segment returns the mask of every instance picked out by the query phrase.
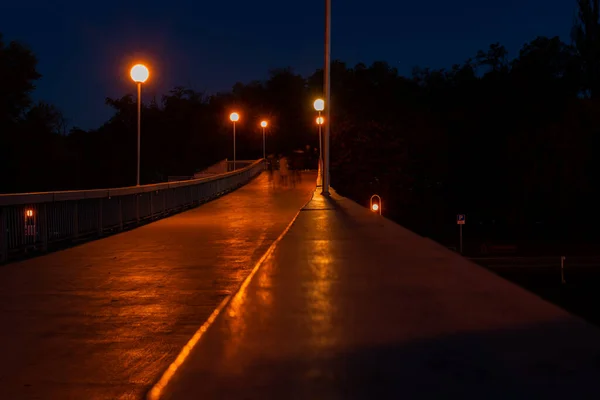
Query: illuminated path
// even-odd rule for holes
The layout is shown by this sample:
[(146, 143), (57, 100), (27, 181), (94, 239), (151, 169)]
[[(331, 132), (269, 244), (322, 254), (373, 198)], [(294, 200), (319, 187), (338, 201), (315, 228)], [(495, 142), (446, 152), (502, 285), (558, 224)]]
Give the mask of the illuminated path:
[(258, 260), (309, 199), (315, 186), (315, 173), (304, 175), (304, 182), (294, 190), (271, 187), (265, 173), (243, 187), (221, 198), (184, 213), (123, 233), (37, 258), (0, 267), (0, 399), (139, 399), (151, 387), (198, 328), (226, 296), (236, 289)]
[(469, 399), (600, 399), (600, 330), (481, 268), (427, 239), (422, 238), (346, 199), (333, 195), (335, 202), (327, 203), (317, 194), (252, 277), (223, 309), (210, 326), (200, 329), (192, 342), (198, 342), (190, 351), (184, 351), (150, 393), (150, 398), (177, 399)]

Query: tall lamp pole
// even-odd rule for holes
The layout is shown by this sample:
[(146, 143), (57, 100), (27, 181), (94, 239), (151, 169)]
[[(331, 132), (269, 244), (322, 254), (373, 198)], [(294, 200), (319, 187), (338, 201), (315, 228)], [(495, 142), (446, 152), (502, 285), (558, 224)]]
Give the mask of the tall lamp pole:
[(236, 170), (236, 122), (239, 121), (240, 115), (236, 112), (234, 112), (230, 114), (230, 120), (232, 121), (233, 125), (233, 169)]
[(139, 186), (140, 184), (140, 155), (141, 133), (141, 88), (142, 84), (148, 79), (149, 75), (149, 71), (147, 67), (141, 64), (136, 64), (138, 65), (133, 66), (130, 72), (131, 79), (137, 84), (137, 174), (136, 185)]
[(325, 125), (324, 140), (324, 159), (323, 180), (322, 195), (329, 195), (330, 177), (330, 173), (329, 169), (330, 165), (330, 154), (329, 150), (330, 146), (331, 104), (330, 78), (331, 70), (331, 64), (330, 60), (331, 52), (331, 0), (325, 0), (326, 5), (325, 16), (325, 50), (324, 81), (325, 103), (327, 104), (327, 108), (325, 111), (325, 119), (328, 123)]
[(319, 140), (319, 161), (321, 164), (322, 160), (322, 126), (324, 123), (324, 118), (319, 114), (319, 115), (316, 120), (317, 126), (318, 124)]
[[(319, 130), (319, 164), (323, 169), (323, 158), (322, 149), (323, 145), (322, 140), (322, 126), (324, 122), (324, 119), (321, 114), (325, 107), (325, 103), (324, 100), (319, 98), (315, 100), (313, 104), (314, 108), (318, 113), (318, 116), (316, 120)], [(324, 178), (325, 180), (323, 171), (321, 171), (322, 182), (321, 186), (323, 186)]]
[(266, 160), (266, 148), (265, 131), (268, 124), (266, 120), (262, 120), (264, 121), (261, 121), (260, 126), (262, 127), (263, 139), (263, 160), (267, 161)]

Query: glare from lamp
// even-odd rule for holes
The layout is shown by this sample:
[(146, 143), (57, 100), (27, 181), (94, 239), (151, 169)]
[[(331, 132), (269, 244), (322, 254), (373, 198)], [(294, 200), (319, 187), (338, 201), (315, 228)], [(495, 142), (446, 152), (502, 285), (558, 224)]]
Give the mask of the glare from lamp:
[(145, 65), (141, 64), (137, 64), (131, 68), (130, 75), (133, 81), (137, 83), (144, 83), (149, 77), (149, 71), (147, 67)]

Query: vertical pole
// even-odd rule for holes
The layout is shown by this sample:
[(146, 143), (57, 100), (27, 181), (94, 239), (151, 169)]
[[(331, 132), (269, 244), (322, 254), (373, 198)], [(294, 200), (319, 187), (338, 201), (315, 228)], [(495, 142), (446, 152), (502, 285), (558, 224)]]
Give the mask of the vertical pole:
[(45, 252), (48, 248), (48, 222), (47, 207), (46, 202), (40, 205), (38, 213), (38, 217), (40, 228), (41, 250)]
[(149, 192), (150, 204), (150, 215), (151, 219), (153, 218), (154, 214), (154, 208), (153, 204), (154, 200), (153, 201), (155, 192), (153, 191), (151, 192)]
[(322, 147), (322, 127), (323, 126), (319, 125), (319, 151), (318, 168), (321, 175), (321, 182), (318, 182), (318, 186), (319, 186), (323, 187), (324, 175), (323, 168)]
[[(323, 156), (322, 151), (323, 144), (322, 141), (322, 125), (323, 124), (319, 123), (318, 127), (319, 131), (319, 163), (323, 162), (322, 161)], [(320, 121), (321, 115), (321, 111), (318, 112), (319, 120)]]
[(103, 232), (103, 198), (99, 198), (98, 201), (98, 220), (97, 225), (98, 231), (97, 229), (98, 236), (102, 236)]
[(73, 203), (73, 238), (78, 238), (79, 234), (79, 219), (78, 206), (78, 202), (76, 199)]
[(463, 252), (463, 225), (461, 224), (459, 225), (460, 235), (460, 254), (464, 253)]
[(118, 199), (118, 213), (119, 227), (119, 231), (122, 231), (124, 226), (123, 219), (123, 213), (122, 196), (119, 196)]
[(233, 169), (235, 172), (236, 166), (236, 123), (237, 122), (233, 121), (233, 163)]
[(325, 39), (325, 63), (324, 67), (325, 105), (325, 123), (326, 121), (324, 136), (324, 157), (323, 163), (324, 165), (323, 172), (322, 195), (329, 195), (329, 186), (330, 182), (329, 165), (330, 158), (329, 151), (330, 138), (331, 108), (331, 97), (330, 86), (331, 64), (330, 60), (331, 50), (331, 0), (326, 0), (326, 4)]
[(137, 178), (136, 183), (138, 187), (140, 184), (140, 148), (141, 126), (141, 82), (138, 82), (137, 89), (138, 98), (137, 111)]
[(0, 262), (6, 262), (8, 258), (8, 242), (7, 221), (7, 210), (4, 208), (0, 208)]
[(263, 160), (266, 160), (266, 147), (265, 142), (266, 144), (265, 139), (265, 127), (263, 127)]

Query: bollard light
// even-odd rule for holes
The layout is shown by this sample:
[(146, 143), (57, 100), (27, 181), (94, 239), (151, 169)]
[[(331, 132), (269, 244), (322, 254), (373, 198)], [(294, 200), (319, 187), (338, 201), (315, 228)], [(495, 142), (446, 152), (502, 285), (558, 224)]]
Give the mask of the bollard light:
[(27, 209), (25, 212), (25, 216), (30, 218), (33, 217), (33, 210), (31, 209)]
[(377, 213), (382, 214), (382, 201), (380, 196), (376, 194), (375, 194), (371, 196), (370, 201), (370, 207), (371, 211)]

